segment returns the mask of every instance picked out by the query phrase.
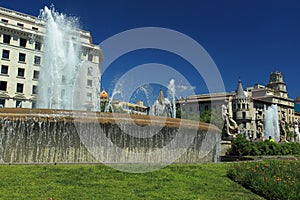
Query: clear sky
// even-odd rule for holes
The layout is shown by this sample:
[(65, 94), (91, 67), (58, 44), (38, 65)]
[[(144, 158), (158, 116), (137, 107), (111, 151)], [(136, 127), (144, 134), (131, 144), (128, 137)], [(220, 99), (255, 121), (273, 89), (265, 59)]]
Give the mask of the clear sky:
[[(294, 0), (281, 1), (275, 0), (180, 0), (154, 0), (150, 1), (142, 0), (110, 0), (106, 1), (100, 0), (59, 0), (45, 1), (32, 0), (28, 1), (16, 0), (2, 0), (0, 6), (26, 13), (37, 17), (40, 9), (53, 3), (58, 11), (80, 18), (81, 28), (91, 32), (94, 44), (98, 44), (109, 37), (126, 30), (141, 27), (162, 27), (172, 29), (188, 35), (204, 47), (216, 64), (222, 76), (226, 91), (235, 90), (239, 79), (243, 82), (244, 87), (257, 83), (265, 85), (269, 80), (269, 73), (276, 70), (283, 72), (290, 98), (300, 96), (299, 84), (300, 80), (300, 1)], [(174, 56), (162, 51), (152, 51), (144, 52), (138, 51), (129, 54), (127, 59), (121, 58), (118, 62), (119, 69), (112, 71), (122, 74), (122, 69), (130, 68), (131, 65), (153, 62), (168, 64), (176, 66), (187, 64)], [(206, 93), (205, 89), (200, 81), (195, 80), (192, 84), (196, 86), (196, 93)], [(116, 78), (110, 72), (102, 86), (109, 89), (112, 79)]]

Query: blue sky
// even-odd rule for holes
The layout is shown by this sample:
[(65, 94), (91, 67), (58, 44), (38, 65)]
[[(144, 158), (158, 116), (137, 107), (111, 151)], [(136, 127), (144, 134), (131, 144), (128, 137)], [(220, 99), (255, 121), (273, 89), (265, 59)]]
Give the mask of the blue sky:
[[(71, 15), (79, 17), (82, 28), (91, 32), (94, 44), (99, 44), (104, 40), (120, 32), (139, 27), (162, 27), (172, 29), (187, 35), (195, 40), (204, 47), (216, 64), (223, 79), (226, 91), (236, 90), (238, 79), (242, 80), (244, 86), (250, 86), (256, 83), (265, 84), (269, 81), (270, 72), (277, 70), (284, 74), (290, 98), (300, 96), (299, 84), (300, 60), (300, 2), (296, 0), (281, 1), (267, 0), (263, 1), (255, 0), (248, 1), (240, 0), (187, 0), (183, 1), (159, 0), (146, 1), (142, 0), (135, 0), (127, 1), (123, 0), (97, 1), (78, 0), (74, 1), (68, 0), (39, 1), (35, 0), (26, 1), (14, 0), (2, 0), (0, 6), (37, 16), (40, 9), (53, 3), (58, 11)], [(107, 73), (103, 87), (109, 90), (114, 79), (134, 65), (152, 62), (167, 64), (175, 68), (190, 65), (183, 60), (167, 52), (156, 50), (145, 50), (144, 52), (140, 51), (132, 52), (122, 57), (114, 64), (115, 68)], [(183, 74), (188, 76), (192, 83), (196, 88), (196, 93), (203, 93), (207, 92), (205, 85), (199, 77), (193, 77), (193, 72), (183, 70)]]

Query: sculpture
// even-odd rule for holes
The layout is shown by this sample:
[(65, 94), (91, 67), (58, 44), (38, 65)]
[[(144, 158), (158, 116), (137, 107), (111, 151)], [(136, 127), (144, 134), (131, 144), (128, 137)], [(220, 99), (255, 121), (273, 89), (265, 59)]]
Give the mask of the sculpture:
[(295, 120), (294, 125), (294, 138), (295, 142), (296, 142), (300, 143), (300, 139), (299, 128), (299, 124), (298, 120)]
[(235, 138), (238, 133), (238, 126), (236, 122), (232, 119), (228, 112), (227, 106), (226, 105), (222, 105), (222, 117), (224, 121), (223, 135), (224, 139), (230, 139)]

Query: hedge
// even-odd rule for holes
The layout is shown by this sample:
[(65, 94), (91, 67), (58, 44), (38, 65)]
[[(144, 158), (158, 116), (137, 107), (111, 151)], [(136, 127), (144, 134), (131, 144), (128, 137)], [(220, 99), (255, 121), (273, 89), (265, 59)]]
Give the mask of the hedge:
[(270, 142), (269, 140), (252, 142), (248, 140), (247, 140), (245, 136), (241, 134), (240, 134), (235, 138), (233, 139), (232, 143), (232, 147), (228, 150), (228, 154), (234, 156), (251, 156), (272, 155), (300, 155), (300, 144), (291, 142), (287, 143), (278, 143)]

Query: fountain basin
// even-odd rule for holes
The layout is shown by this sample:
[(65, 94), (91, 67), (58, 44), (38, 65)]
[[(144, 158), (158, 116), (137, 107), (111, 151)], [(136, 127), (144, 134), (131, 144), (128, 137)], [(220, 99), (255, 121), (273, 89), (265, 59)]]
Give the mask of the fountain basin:
[(83, 111), (54, 110), (46, 109), (3, 108), (2, 107), (0, 115), (0, 162), (5, 163), (55, 163), (59, 162), (68, 163), (78, 162), (91, 163), (160, 163), (169, 162), (171, 158), (175, 163), (192, 163), (215, 162), (219, 161), (220, 150), (221, 132), (217, 127), (207, 124), (188, 120), (151, 116), (134, 115), (111, 113), (99, 113)]

